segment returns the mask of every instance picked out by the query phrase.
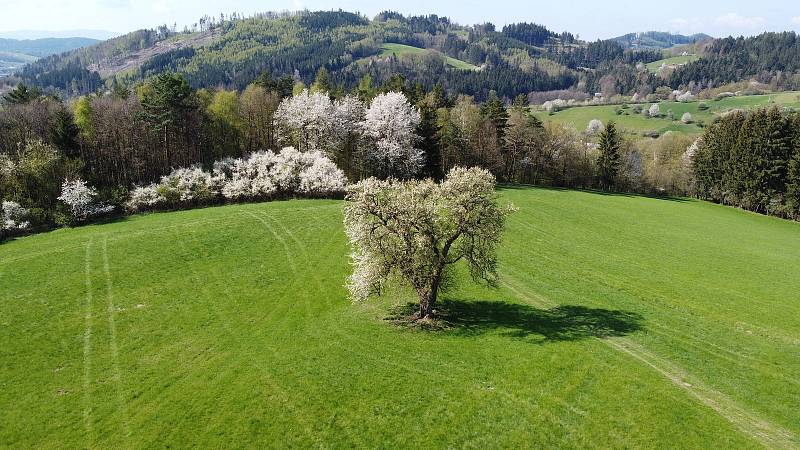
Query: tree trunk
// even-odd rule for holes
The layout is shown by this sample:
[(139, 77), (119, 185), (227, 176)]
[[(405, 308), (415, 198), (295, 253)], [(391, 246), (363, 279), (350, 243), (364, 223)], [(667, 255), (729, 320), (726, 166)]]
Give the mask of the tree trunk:
[(427, 290), (419, 293), (420, 299), (419, 320), (433, 318), (433, 309), (438, 297), (438, 292), (441, 282), (441, 269), (439, 269), (431, 282), (431, 287)]
[(420, 303), (418, 315), (418, 320), (424, 320), (422, 319), (432, 318), (433, 313), (432, 312), (432, 303), (430, 300), (429, 296), (425, 295), (420, 298)]

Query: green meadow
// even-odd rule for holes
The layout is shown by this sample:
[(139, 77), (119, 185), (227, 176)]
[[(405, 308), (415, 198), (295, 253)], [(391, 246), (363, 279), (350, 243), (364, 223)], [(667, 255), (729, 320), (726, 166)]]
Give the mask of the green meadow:
[(798, 448), (800, 444), (800, 277), (800, 224), (698, 201), (536, 188), (505, 188), (501, 197), (519, 210), (509, 217), (499, 257), (502, 280), (497, 290), (470, 284), (465, 273), (439, 306), (440, 329), (407, 328), (392, 320), (415, 295), (397, 287), (374, 301), (352, 305), (344, 286), (350, 267), (340, 201), (304, 200), (228, 206), (130, 217), (117, 222), (56, 231), (0, 243), (0, 448), (296, 447), (358, 448)]
[(393, 54), (399, 57), (406, 55), (422, 55), (430, 52), (441, 55), (445, 60), (446, 64), (451, 67), (458, 69), (469, 70), (478, 70), (478, 67), (464, 61), (448, 56), (436, 51), (402, 44), (391, 43), (387, 43), (381, 46), (382, 50), (378, 56), (381, 57), (387, 57)]
[(653, 73), (657, 73), (660, 68), (661, 68), (664, 63), (668, 66), (675, 65), (684, 65), (697, 60), (701, 58), (697, 55), (681, 55), (677, 56), (673, 56), (646, 64), (648, 70)]
[[(703, 131), (698, 122), (708, 125), (716, 118), (728, 111), (739, 109), (746, 110), (773, 106), (795, 108), (800, 108), (800, 92), (784, 92), (774, 94), (730, 97), (719, 100), (696, 101), (683, 103), (679, 102), (660, 102), (661, 117), (649, 118), (633, 112), (634, 103), (624, 110), (620, 105), (583, 106), (567, 108), (553, 114), (542, 111), (535, 111), (534, 115), (541, 120), (571, 125), (578, 131), (584, 131), (591, 120), (599, 118), (604, 124), (613, 119), (622, 128), (630, 133), (641, 134), (647, 132), (657, 132), (661, 134), (671, 131), (689, 134), (699, 134)], [(687, 112), (692, 115), (693, 123), (685, 124), (681, 122), (681, 116)], [(669, 110), (673, 112), (674, 120), (670, 120), (667, 116)], [(640, 103), (641, 108), (647, 108), (653, 103)], [(708, 109), (702, 109), (701, 104), (705, 105)]]

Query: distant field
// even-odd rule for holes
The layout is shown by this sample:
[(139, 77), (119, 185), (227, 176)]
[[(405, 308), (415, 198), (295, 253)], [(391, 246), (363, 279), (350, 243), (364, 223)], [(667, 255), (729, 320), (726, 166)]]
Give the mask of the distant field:
[(9, 75), (20, 68), (25, 64), (37, 60), (37, 57), (21, 53), (2, 51), (0, 51), (0, 76)]
[(800, 224), (697, 201), (550, 189), (508, 188), (501, 195), (520, 209), (510, 217), (500, 252), (501, 287), (495, 291), (467, 284), (467, 273), (460, 273), (461, 287), (444, 295), (440, 310), (452, 313), (447, 329), (438, 332), (403, 329), (386, 321), (392, 305), (414, 300), (413, 293), (394, 289), (381, 300), (353, 306), (343, 286), (350, 269), (340, 201), (292, 201), (230, 206), (131, 217), (115, 223), (56, 231), (0, 244), (0, 448), (531, 448), (796, 448), (800, 446), (797, 407), (800, 402)]
[(662, 64), (666, 64), (667, 66), (674, 65), (686, 64), (700, 59), (699, 55), (688, 55), (686, 56), (677, 56), (664, 59), (652, 62), (646, 65), (648, 70), (653, 73), (657, 73)]
[[(633, 113), (633, 104), (621, 115), (617, 115), (616, 110), (621, 106), (617, 105), (585, 106), (568, 108), (551, 115), (544, 111), (537, 111), (533, 113), (541, 120), (574, 125), (577, 131), (585, 130), (589, 122), (594, 119), (600, 119), (604, 124), (613, 119), (619, 126), (629, 132), (640, 134), (647, 131), (655, 131), (661, 133), (672, 131), (690, 134), (699, 134), (702, 130), (696, 123), (684, 124), (679, 120), (685, 112), (689, 112), (695, 122), (702, 121), (708, 124), (720, 114), (733, 109), (751, 109), (775, 105), (786, 107), (800, 108), (800, 92), (786, 92), (777, 94), (734, 97), (727, 98), (717, 101), (711, 100), (685, 103), (673, 102), (660, 102), (660, 111), (664, 117), (656, 118), (647, 118), (640, 114)], [(675, 121), (667, 119), (666, 115), (669, 110), (673, 111)], [(701, 103), (705, 103), (709, 108), (703, 111), (699, 109)], [(643, 107), (649, 107), (651, 103), (639, 104)]]
[(456, 69), (471, 70), (478, 70), (478, 67), (468, 63), (448, 56), (436, 51), (401, 44), (389, 43), (383, 45), (379, 57), (386, 57), (392, 54), (396, 54), (398, 57), (406, 54), (415, 55), (420, 55), (429, 52), (434, 52), (439, 54), (445, 58), (446, 64)]

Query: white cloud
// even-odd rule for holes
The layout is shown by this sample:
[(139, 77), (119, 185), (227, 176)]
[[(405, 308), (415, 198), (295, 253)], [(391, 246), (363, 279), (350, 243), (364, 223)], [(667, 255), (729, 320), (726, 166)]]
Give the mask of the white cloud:
[(791, 22), (794, 24), (800, 25), (800, 16), (796, 16), (791, 19)]
[(674, 18), (669, 21), (670, 30), (676, 32), (685, 33), (690, 34), (705, 31), (705, 25), (703, 21), (696, 17), (691, 17), (689, 18)]
[(740, 28), (757, 28), (763, 26), (766, 22), (765, 18), (758, 16), (743, 16), (737, 13), (730, 13), (717, 17), (714, 21), (719, 25)]

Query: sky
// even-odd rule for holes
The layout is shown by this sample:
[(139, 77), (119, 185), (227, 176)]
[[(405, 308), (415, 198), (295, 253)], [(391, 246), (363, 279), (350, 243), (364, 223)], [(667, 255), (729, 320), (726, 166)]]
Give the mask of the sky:
[(751, 35), (766, 31), (800, 30), (800, 0), (762, 0), (757, 2), (737, 0), (673, 0), (666, 2), (624, 0), (611, 2), (592, 0), (547, 1), (535, 0), (382, 0), (378, 1), (356, 0), (227, 0), (223, 2), (212, 0), (0, 0), (0, 33), (18, 30), (107, 30), (120, 33), (167, 24), (177, 23), (179, 28), (193, 23), (204, 14), (216, 16), (233, 12), (248, 14), (256, 12), (306, 9), (315, 10), (340, 9), (362, 13), (370, 17), (383, 10), (392, 10), (407, 14), (439, 14), (464, 25), (489, 21), (499, 26), (513, 22), (534, 22), (542, 24), (555, 31), (569, 31), (587, 40), (612, 37), (630, 32), (656, 30), (689, 34), (704, 32), (716, 37), (732, 35)]

